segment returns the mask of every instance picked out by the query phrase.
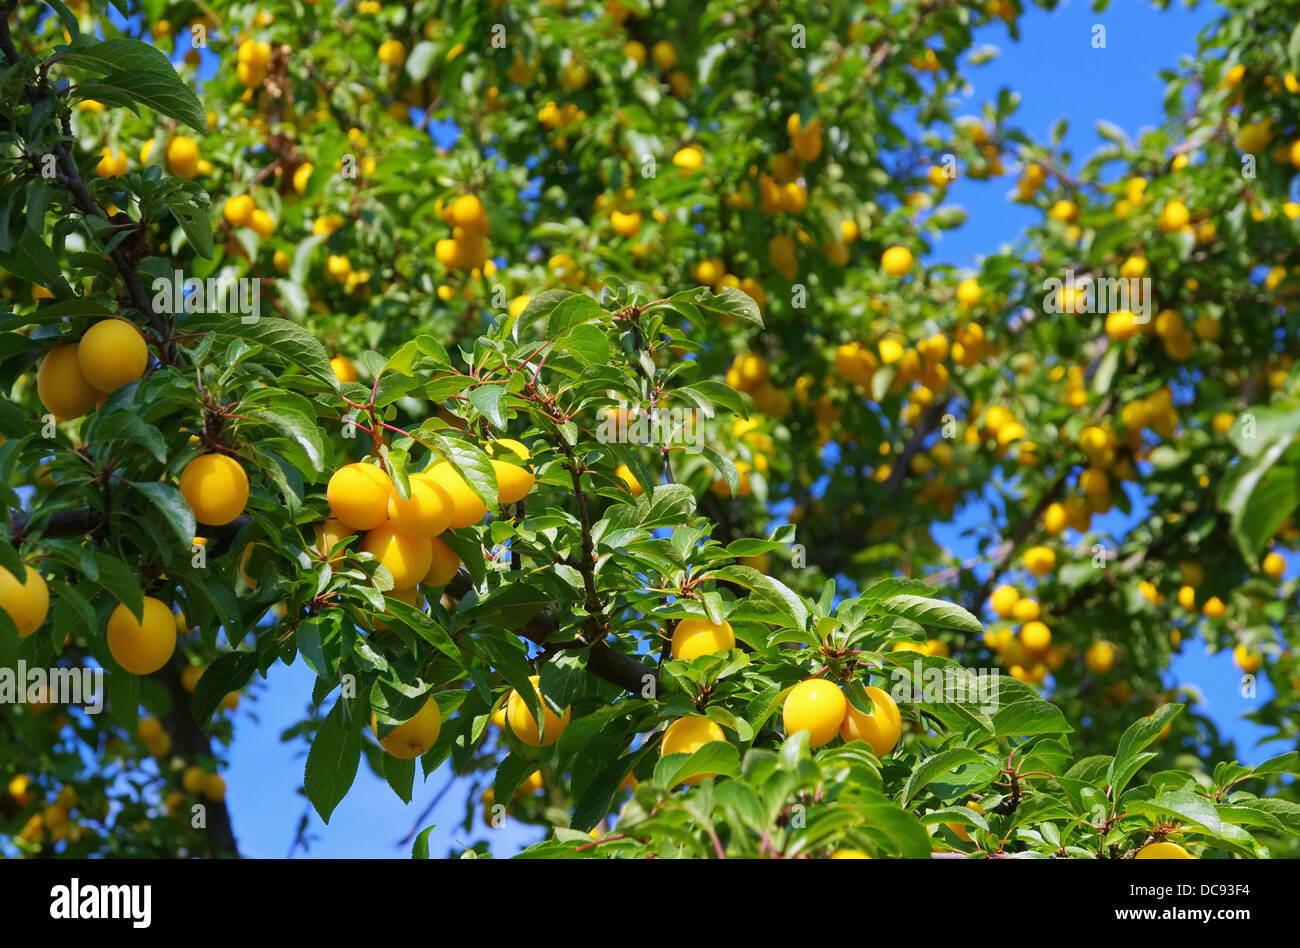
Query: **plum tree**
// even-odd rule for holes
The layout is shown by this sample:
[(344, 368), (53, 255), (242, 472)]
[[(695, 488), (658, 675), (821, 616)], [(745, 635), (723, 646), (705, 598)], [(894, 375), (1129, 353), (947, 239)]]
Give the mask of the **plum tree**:
[[(1288, 9), (1260, 0), (1224, 5), (1190, 57), (1168, 65), (1160, 126), (1133, 138), (1106, 127), (1094, 155), (1072, 153), (1063, 122), (1040, 138), (1021, 128), (1014, 91), (971, 98), (968, 71), (1055, 3), (786, 4), (695, 2), (459, 5), (454, 24), (438, 4), (206, 4), (0, 4), (0, 144), (1, 471), (10, 515), (0, 520), (0, 667), (107, 668), (109, 713), (94, 716), (40, 693), (0, 717), (0, 850), (6, 855), (228, 855), (239, 849), (224, 795), (250, 777), (226, 765), (252, 690), (287, 688), (283, 665), (306, 666), (315, 682), (287, 742), (306, 746), (303, 792), (326, 823), (365, 765), (407, 802), (428, 773), (451, 771), (465, 803), (465, 825), (445, 836), (486, 855), (496, 840), (477, 835), (484, 792), (537, 831), (530, 855), (1126, 858), (1148, 850), (1246, 858), (1300, 854), (1294, 752), (1243, 765), (1220, 723), (1169, 667), (1191, 643), (1215, 653), (1215, 684), (1238, 691), (1270, 743), (1295, 744), (1300, 683), (1296, 554), (1300, 444), (1294, 136), (1300, 54)], [(1025, 233), (967, 264), (946, 262), (941, 237), (964, 223), (957, 196), (983, 188), (1016, 204)], [(200, 830), (185, 817), (200, 802), (211, 817)]]

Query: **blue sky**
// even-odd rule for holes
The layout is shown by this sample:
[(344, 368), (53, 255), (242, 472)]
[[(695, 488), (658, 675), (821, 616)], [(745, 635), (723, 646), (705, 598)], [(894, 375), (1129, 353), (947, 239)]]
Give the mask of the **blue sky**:
[[(973, 92), (961, 105), (973, 116), (1005, 86), (1020, 95), (1020, 107), (1008, 122), (1038, 141), (1049, 142), (1053, 126), (1064, 117), (1070, 122), (1063, 143), (1077, 166), (1104, 141), (1094, 132), (1097, 121), (1104, 119), (1121, 127), (1132, 141), (1144, 127), (1155, 127), (1163, 121), (1162, 104), (1165, 88), (1158, 71), (1176, 68), (1184, 55), (1195, 55), (1197, 34), (1217, 17), (1220, 7), (1206, 1), (1190, 12), (1177, 3), (1163, 13), (1142, 0), (1114, 1), (1104, 14), (1095, 14), (1087, 0), (1066, 0), (1052, 14), (1032, 7), (1020, 20), (1020, 41), (1014, 44), (1000, 23), (977, 31), (975, 45), (993, 44), (1002, 54), (982, 66), (965, 68)], [(1028, 226), (1041, 221), (1041, 210), (1006, 199), (1016, 183), (1013, 175), (984, 182), (959, 177), (948, 189), (948, 202), (963, 206), (971, 215), (963, 227), (946, 233), (934, 248), (933, 261), (972, 266), (979, 257), (1013, 241)], [(1106, 26), (1105, 49), (1092, 48), (1094, 24)]]
[[(964, 110), (974, 114), (1005, 85), (1021, 93), (1021, 106), (1012, 121), (1038, 139), (1046, 139), (1057, 120), (1068, 115), (1071, 124), (1066, 140), (1078, 160), (1098, 145), (1095, 121), (1105, 118), (1131, 134), (1160, 122), (1163, 88), (1157, 70), (1176, 66), (1183, 55), (1194, 53), (1196, 33), (1213, 19), (1215, 9), (1157, 11), (1137, 0), (1123, 0), (1099, 16), (1082, 0), (1070, 0), (1051, 15), (1033, 8), (1021, 19), (1022, 42), (1013, 45), (1000, 23), (981, 30), (976, 42), (994, 44), (1003, 51), (994, 61), (967, 71), (974, 90)], [(278, 735), (304, 715), (314, 678), (301, 662), (291, 668), (275, 667), (268, 686), (240, 705), (228, 772), (228, 801), (242, 851), (248, 856), (281, 857), (288, 853), (300, 814), (309, 809), (300, 792), (305, 750), (301, 744), (282, 745)], [(363, 762), (354, 787), (326, 828), (311, 812), (311, 832), (319, 838), (308, 855), (324, 857), (407, 857), (411, 847), (397, 843), (450, 777), (446, 766), (423, 783), (417, 778), (414, 801), (407, 807)], [(1041, 212), (1008, 202), (1006, 195), (1015, 182), (1010, 176), (988, 182), (958, 180), (949, 190), (949, 201), (963, 205), (971, 214), (964, 227), (943, 236), (930, 260), (969, 266), (982, 254), (1014, 240)], [(1193, 682), (1202, 690), (1207, 708), (1227, 736), (1236, 737), (1241, 758), (1258, 762), (1281, 749), (1253, 748), (1259, 730), (1238, 719), (1253, 704), (1237, 695), (1239, 677), (1227, 653), (1207, 657), (1202, 642), (1189, 642), (1170, 671), (1169, 682)], [(449, 792), (423, 825), (436, 824), (429, 850), (436, 856), (486, 837), (496, 855), (507, 855), (542, 835), (542, 830), (509, 822), (500, 830), (487, 830), (478, 816), (471, 834), (459, 829), (467, 786)], [(969, 555), (973, 548), (957, 534), (987, 516), (977, 505), (934, 533), (958, 555)], [(1107, 48), (1091, 47), (1093, 23), (1107, 26)]]

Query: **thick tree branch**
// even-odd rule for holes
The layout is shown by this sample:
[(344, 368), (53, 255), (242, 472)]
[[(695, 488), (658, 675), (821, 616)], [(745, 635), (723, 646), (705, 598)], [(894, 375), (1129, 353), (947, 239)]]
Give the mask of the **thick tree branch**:
[[(170, 695), (173, 710), (172, 721), (175, 732), (175, 744), (184, 757), (190, 760), (211, 754), (210, 740), (190, 713), (190, 694), (184, 689), (179, 673), (186, 661), (178, 652), (158, 674)], [(224, 800), (215, 802), (205, 799), (207, 831), (212, 856), (220, 858), (239, 858), (240, 856), (228, 808)]]
[[(10, 521), (13, 537), (23, 537), (31, 530), (39, 531), (40, 536), (53, 538), (88, 535), (103, 525), (107, 515), (92, 508), (75, 508), (56, 511), (46, 517), (35, 517), (25, 512), (11, 511)], [(252, 522), (251, 516), (243, 514), (230, 523), (219, 527), (197, 525), (198, 533), (209, 541), (208, 556), (219, 556), (228, 550), (230, 543), (237, 534)]]
[(999, 544), (993, 553), (990, 573), (977, 592), (974, 602), (976, 609), (987, 598), (993, 585), (1008, 566), (1012, 555), (1017, 548), (1037, 525), (1047, 507), (1058, 498), (1073, 467), (1069, 466), (1060, 474), (1027, 515), (1014, 527), (1010, 536)]
[[(658, 694), (659, 682), (656, 670), (643, 664), (635, 658), (615, 650), (602, 639), (587, 642), (588, 652), (587, 671), (632, 693), (641, 694), (649, 683), (654, 693)], [(538, 645), (545, 646), (558, 630), (561, 625), (555, 616), (543, 612), (534, 616), (515, 632)], [(462, 598), (473, 586), (473, 581), (463, 566), (445, 588), (447, 595), (456, 599)]]
[(920, 450), (923, 441), (933, 429), (936, 423), (943, 415), (949, 403), (948, 398), (930, 403), (914, 432), (902, 451), (887, 483), (886, 492), (888, 499), (893, 500), (899, 493), (913, 458)]
[[(1037, 525), (1047, 507), (1059, 497), (1074, 466), (1072, 463), (1066, 467), (1032, 509), (1015, 527), (1010, 538), (1000, 543), (995, 552), (993, 566), (988, 577), (980, 587), (972, 605), (976, 611), (989, 595), (994, 584), (1008, 565), (1013, 552)], [(1105, 417), (1113, 410), (1116, 399), (1115, 388), (1112, 381), (1111, 389), (1091, 416), (1092, 423)], [(1090, 382), (1098, 369), (1102, 359), (1109, 346), (1109, 337), (1103, 337), (1103, 342), (1085, 373), (1085, 380)]]

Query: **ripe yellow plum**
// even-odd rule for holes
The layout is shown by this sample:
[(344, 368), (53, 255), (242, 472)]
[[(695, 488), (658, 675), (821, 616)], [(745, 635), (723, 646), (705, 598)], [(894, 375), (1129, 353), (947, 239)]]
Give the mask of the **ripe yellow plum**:
[(571, 709), (566, 707), (562, 715), (557, 715), (541, 696), (540, 676), (532, 675), (529, 680), (542, 703), (544, 715), (540, 736), (536, 718), (526, 702), (516, 690), (512, 690), (507, 700), (506, 711), (507, 722), (513, 734), (523, 743), (533, 747), (548, 746), (558, 740), (568, 725), (571, 715)]
[(403, 500), (394, 489), (388, 498), (388, 516), (393, 525), (409, 536), (431, 538), (443, 532), (450, 524), (454, 510), (451, 496), (442, 485), (427, 477), (416, 475), (409, 478), (409, 498)]
[(704, 655), (727, 651), (735, 647), (735, 637), (731, 625), (725, 620), (718, 626), (706, 618), (688, 618), (680, 621), (674, 631), (671, 641), (671, 655), (673, 659), (688, 660)]
[(461, 564), (461, 560), (458, 554), (437, 537), (430, 538), (432, 556), (430, 568), (422, 581), (425, 586), (436, 587), (446, 586), (456, 574)]
[(897, 705), (889, 694), (880, 688), (868, 686), (863, 689), (874, 705), (873, 714), (864, 714), (848, 704), (840, 729), (840, 735), (845, 742), (860, 740), (868, 743), (878, 757), (882, 757), (895, 747), (901, 735), (902, 719)]
[[(692, 754), (710, 742), (726, 742), (726, 737), (722, 729), (715, 721), (703, 716), (688, 716), (677, 719), (664, 732), (660, 747), (661, 756), (681, 753)], [(695, 787), (708, 777), (717, 777), (716, 773), (698, 773), (686, 779), (683, 783)]]
[(374, 556), (392, 575), (395, 590), (400, 591), (412, 589), (426, 577), (432, 564), (432, 546), (430, 538), (411, 537), (403, 533), (390, 523), (385, 523), (369, 531), (362, 541), (361, 550)]
[(15, 625), (19, 638), (25, 638), (35, 632), (45, 620), (49, 609), (49, 592), (44, 578), (29, 564), (25, 564), (25, 576), (21, 581), (5, 568), (0, 565), (0, 608), (6, 612)]
[(354, 531), (370, 530), (382, 524), (389, 517), (389, 499), (393, 489), (387, 474), (374, 465), (357, 462), (341, 466), (331, 477), (327, 487), (327, 500), (334, 518)]
[(1181, 845), (1165, 841), (1147, 844), (1135, 854), (1134, 859), (1191, 859), (1198, 858), (1187, 852)]
[(52, 349), (41, 362), (37, 377), (37, 388), (39, 397), (45, 408), (59, 419), (70, 419), (79, 417), (94, 407), (102, 393), (91, 384), (81, 371), (77, 344), (67, 344)]
[(441, 461), (429, 468), (425, 473), (433, 482), (438, 484), (450, 495), (453, 505), (453, 512), (449, 528), (457, 529), (474, 525), (483, 520), (487, 513), (486, 504), (449, 462)]
[(246, 472), (236, 459), (224, 454), (211, 453), (198, 456), (190, 461), (182, 472), (179, 483), (180, 492), (193, 511), (197, 522), (212, 526), (222, 526), (235, 520), (244, 510), (249, 497), (249, 482)]
[(441, 729), (442, 719), (440, 710), (436, 701), (431, 696), (413, 717), (395, 728), (383, 737), (379, 736), (377, 718), (372, 711), (372, 730), (384, 750), (392, 756), (401, 759), (414, 759), (421, 756), (429, 750), (437, 740)]
[(828, 743), (836, 736), (845, 717), (848, 704), (843, 692), (832, 682), (823, 679), (813, 678), (799, 683), (788, 693), (783, 706), (783, 722), (787, 735), (791, 736), (800, 731), (809, 731), (809, 746), (815, 748)]
[(138, 621), (125, 604), (119, 604), (110, 615), (106, 632), (109, 651), (120, 666), (131, 674), (148, 675), (163, 667), (174, 653), (177, 636), (175, 620), (169, 607), (157, 598), (145, 596), (142, 621)]
[(148, 364), (148, 352), (144, 338), (134, 325), (122, 319), (104, 319), (92, 326), (83, 336), (77, 348), (78, 364), (84, 377), (93, 387), (102, 392), (111, 392), (119, 387), (142, 377)]

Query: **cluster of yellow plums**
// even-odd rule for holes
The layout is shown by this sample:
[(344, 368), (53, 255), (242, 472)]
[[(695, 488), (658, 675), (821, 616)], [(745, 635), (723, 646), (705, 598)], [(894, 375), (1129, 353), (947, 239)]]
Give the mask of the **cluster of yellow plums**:
[(443, 221), (452, 225), (452, 236), (439, 240), (435, 245), (435, 258), (449, 269), (459, 269), (472, 270), (484, 267), (487, 259), (487, 248), (486, 239), (491, 227), (481, 198), (474, 194), (462, 194), (448, 205), (438, 204), (435, 211)]
[[(838, 734), (846, 741), (865, 740), (879, 756), (886, 754), (896, 745), (901, 734), (901, 716), (894, 700), (880, 688), (865, 688), (877, 711), (866, 715), (851, 706), (834, 682), (812, 678), (795, 686), (787, 696), (783, 710), (783, 721), (788, 734), (809, 730), (811, 747), (820, 747)], [(571, 720), (571, 707), (557, 711), (542, 699), (540, 676), (534, 674), (529, 681), (542, 705), (543, 715), (540, 723), (523, 697), (513, 688), (501, 709), (493, 713), (493, 722), (530, 747), (547, 747), (559, 740)], [(418, 714), (379, 739), (382, 747), (393, 756), (408, 759), (422, 755), (436, 742), (442, 723), (437, 704), (431, 697)], [(714, 624), (710, 620), (687, 618), (677, 624), (670, 645), (673, 659), (688, 659), (734, 648), (735, 638), (729, 623)], [(665, 729), (660, 746), (660, 755), (691, 754), (710, 742), (726, 742), (725, 734), (717, 723), (703, 715), (678, 718)], [(697, 773), (683, 781), (689, 785), (696, 785), (714, 773)], [(372, 729), (379, 738), (377, 720), (372, 714)]]
[(1015, 587), (1005, 584), (995, 589), (990, 597), (990, 604), (999, 618), (1015, 620), (1022, 623), (1017, 633), (1008, 628), (992, 629), (985, 632), (984, 640), (991, 650), (997, 653), (1010, 674), (1019, 680), (1041, 684), (1049, 671), (1058, 670), (1070, 653), (1064, 646), (1053, 644), (1050, 628), (1042, 619), (1041, 606), (1033, 597), (1022, 597)]
[[(365, 532), (360, 549), (372, 555), (391, 574), (394, 585), (387, 595), (413, 606), (419, 605), (418, 585), (434, 588), (445, 586), (459, 569), (460, 557), (438, 537), (443, 531), (477, 525), (487, 514), (487, 506), (449, 462), (440, 460), (423, 472), (408, 477), (409, 497), (402, 498), (388, 475), (375, 464), (359, 461), (342, 466), (331, 476), (326, 492), (332, 516), (316, 527), (318, 555), (332, 559), (335, 546), (354, 533)], [(418, 713), (380, 738), (377, 718), (372, 712), (372, 728), (382, 747), (392, 756), (409, 760), (420, 756), (434, 746), (443, 722), (437, 702), (430, 696)], [(498, 439), (487, 446), (498, 483), (497, 502), (503, 505), (518, 503), (532, 490), (536, 478), (525, 462), (531, 457), (526, 445), (511, 439)], [(533, 719), (524, 703), (512, 699), (513, 716), (521, 739), (538, 746), (539, 740), (535, 723), (530, 732), (521, 722)], [(552, 743), (569, 720), (551, 722), (552, 713), (547, 709), (547, 730), (541, 743)]]
[[(106, 627), (106, 640), (110, 653), (122, 668), (136, 675), (151, 674), (164, 666), (174, 654), (178, 634), (188, 631), (184, 617), (155, 597), (144, 596), (142, 616), (138, 621), (125, 604), (119, 603), (110, 614)], [(49, 612), (48, 587), (39, 572), (27, 564), (26, 582), (20, 583), (6, 568), (0, 567), (0, 606), (15, 624), (20, 638), (28, 637), (41, 626)], [(203, 671), (202, 666), (191, 666), (182, 672), (182, 681), (187, 691), (193, 691)], [(153, 740), (142, 734), (153, 756), (163, 756), (170, 747), (165, 734)], [(238, 701), (238, 694), (233, 692), (223, 701), (223, 706), (233, 708)]]
[[(213, 803), (224, 800), (226, 789), (224, 778), (217, 774), (209, 772), (199, 765), (191, 765), (182, 773), (181, 782), (185, 792), (192, 795), (201, 795)], [(137, 733), (151, 755), (158, 758), (166, 757), (171, 747), (171, 740), (158, 718), (144, 717), (138, 722)], [(179, 791), (173, 791), (164, 798), (164, 805), (171, 815), (176, 815), (185, 795)], [(237, 700), (237, 692), (230, 694)]]
[(111, 318), (94, 323), (78, 342), (59, 345), (48, 352), (41, 362), (37, 374), (37, 391), (43, 406), (59, 420), (68, 420), (80, 417), (100, 403), (108, 393), (143, 376), (148, 365), (147, 345), (139, 330), (127, 320)]
[[(177, 619), (167, 605), (154, 597), (144, 596), (142, 617), (138, 621), (125, 604), (119, 603), (110, 614), (106, 627), (107, 643), (110, 652), (120, 666), (131, 673), (140, 675), (151, 674), (165, 665), (174, 652), (177, 634)], [(27, 637), (36, 631), (44, 621), (49, 611), (49, 592), (43, 577), (28, 564), (25, 582), (20, 583), (7, 569), (0, 567), (0, 605), (17, 627), (20, 637)]]
[[(542, 698), (539, 675), (533, 675), (528, 679), (543, 707), (543, 718), (540, 727), (534, 714), (517, 690), (512, 689), (503, 707), (493, 714), (493, 723), (510, 730), (520, 741), (532, 747), (550, 746), (560, 738), (571, 720), (571, 709), (566, 707), (559, 715)], [(430, 697), (417, 714), (382, 737), (378, 733), (377, 717), (372, 713), (372, 729), (384, 750), (394, 757), (412, 759), (420, 756), (429, 750), (437, 740), (442, 722), (440, 710), (435, 700)]]
[[(460, 566), (459, 556), (438, 537), (443, 531), (477, 525), (488, 513), (486, 504), (449, 462), (440, 460), (423, 472), (408, 477), (409, 495), (403, 499), (387, 473), (371, 462), (353, 462), (334, 472), (326, 488), (331, 517), (317, 527), (319, 556), (329, 558), (334, 547), (346, 537), (362, 531), (365, 535), (359, 549), (374, 556), (391, 574), (394, 585), (388, 595), (416, 605), (416, 586), (444, 587)], [(517, 503), (531, 491), (536, 479), (526, 464), (530, 451), (520, 442), (502, 438), (487, 445), (498, 483), (497, 502), (503, 505)]]
[[(273, 218), (267, 211), (256, 206), (256, 202), (250, 194), (245, 193), (229, 197), (223, 206), (223, 217), (234, 228), (249, 228), (261, 237), (269, 237), (274, 233), (275, 225)], [(310, 175), (310, 166), (302, 165), (308, 169)]]
[[(122, 602), (110, 614), (106, 628), (107, 646), (120, 667), (136, 675), (151, 674), (165, 665), (174, 652), (180, 620), (164, 602), (146, 595), (139, 620)], [(120, 320), (106, 320), (93, 326), (78, 346), (66, 346), (53, 350), (42, 364), (41, 374), (47, 381), (57, 376), (65, 388), (74, 369), (79, 375), (83, 371), (65, 362), (60, 352), (71, 352), (72, 359), (84, 359), (94, 384), (125, 384), (122, 353), (128, 353), (132, 373), (138, 363), (143, 373), (144, 343), (135, 327)], [(182, 471), (178, 488), (200, 523), (215, 526), (228, 524), (242, 513), (249, 497), (249, 481), (239, 462), (224, 454), (209, 453), (193, 458)], [(32, 634), (43, 623), (49, 608), (48, 587), (39, 573), (27, 564), (25, 581), (21, 582), (6, 570), (0, 567), (0, 606), (11, 616), (22, 638)], [(55, 412), (78, 407), (65, 402), (55, 407), (43, 396), (47, 408)], [(50, 360), (58, 355), (61, 361), (52, 368)], [(137, 341), (139, 360), (132, 353)], [(104, 333), (94, 334), (99, 327), (107, 327)], [(104, 390), (95, 388), (97, 398)]]
[[(846, 741), (863, 740), (870, 744), (878, 756), (886, 754), (896, 745), (901, 733), (901, 715), (892, 697), (879, 688), (868, 687), (864, 689), (875, 707), (875, 714), (865, 714), (852, 707), (838, 686), (828, 680), (813, 677), (793, 687), (786, 697), (783, 708), (783, 722), (788, 736), (806, 729), (810, 734), (810, 746), (816, 748), (828, 743), (838, 734)], [(728, 621), (716, 623), (706, 618), (687, 618), (678, 622), (670, 641), (670, 653), (674, 660), (688, 660), (733, 649), (736, 643), (734, 631)], [(669, 743), (668, 736), (680, 725), (680, 732), (693, 735), (692, 740), (703, 735), (715, 734), (711, 740), (724, 739), (716, 724), (706, 718), (684, 718), (673, 724), (665, 736), (665, 748)], [(674, 741), (685, 741), (685, 737), (675, 736)]]
[[(79, 808), (79, 799), (75, 787), (66, 784), (58, 791), (53, 802), (40, 806), (39, 811), (30, 815), (17, 835), (19, 839), (29, 844), (36, 844), (48, 833), (52, 842), (68, 841), (75, 842), (81, 838), (84, 829), (73, 817), (73, 811)], [(41, 802), (43, 796), (27, 775), (19, 774), (10, 780), (7, 788), (10, 799), (22, 810)]]

